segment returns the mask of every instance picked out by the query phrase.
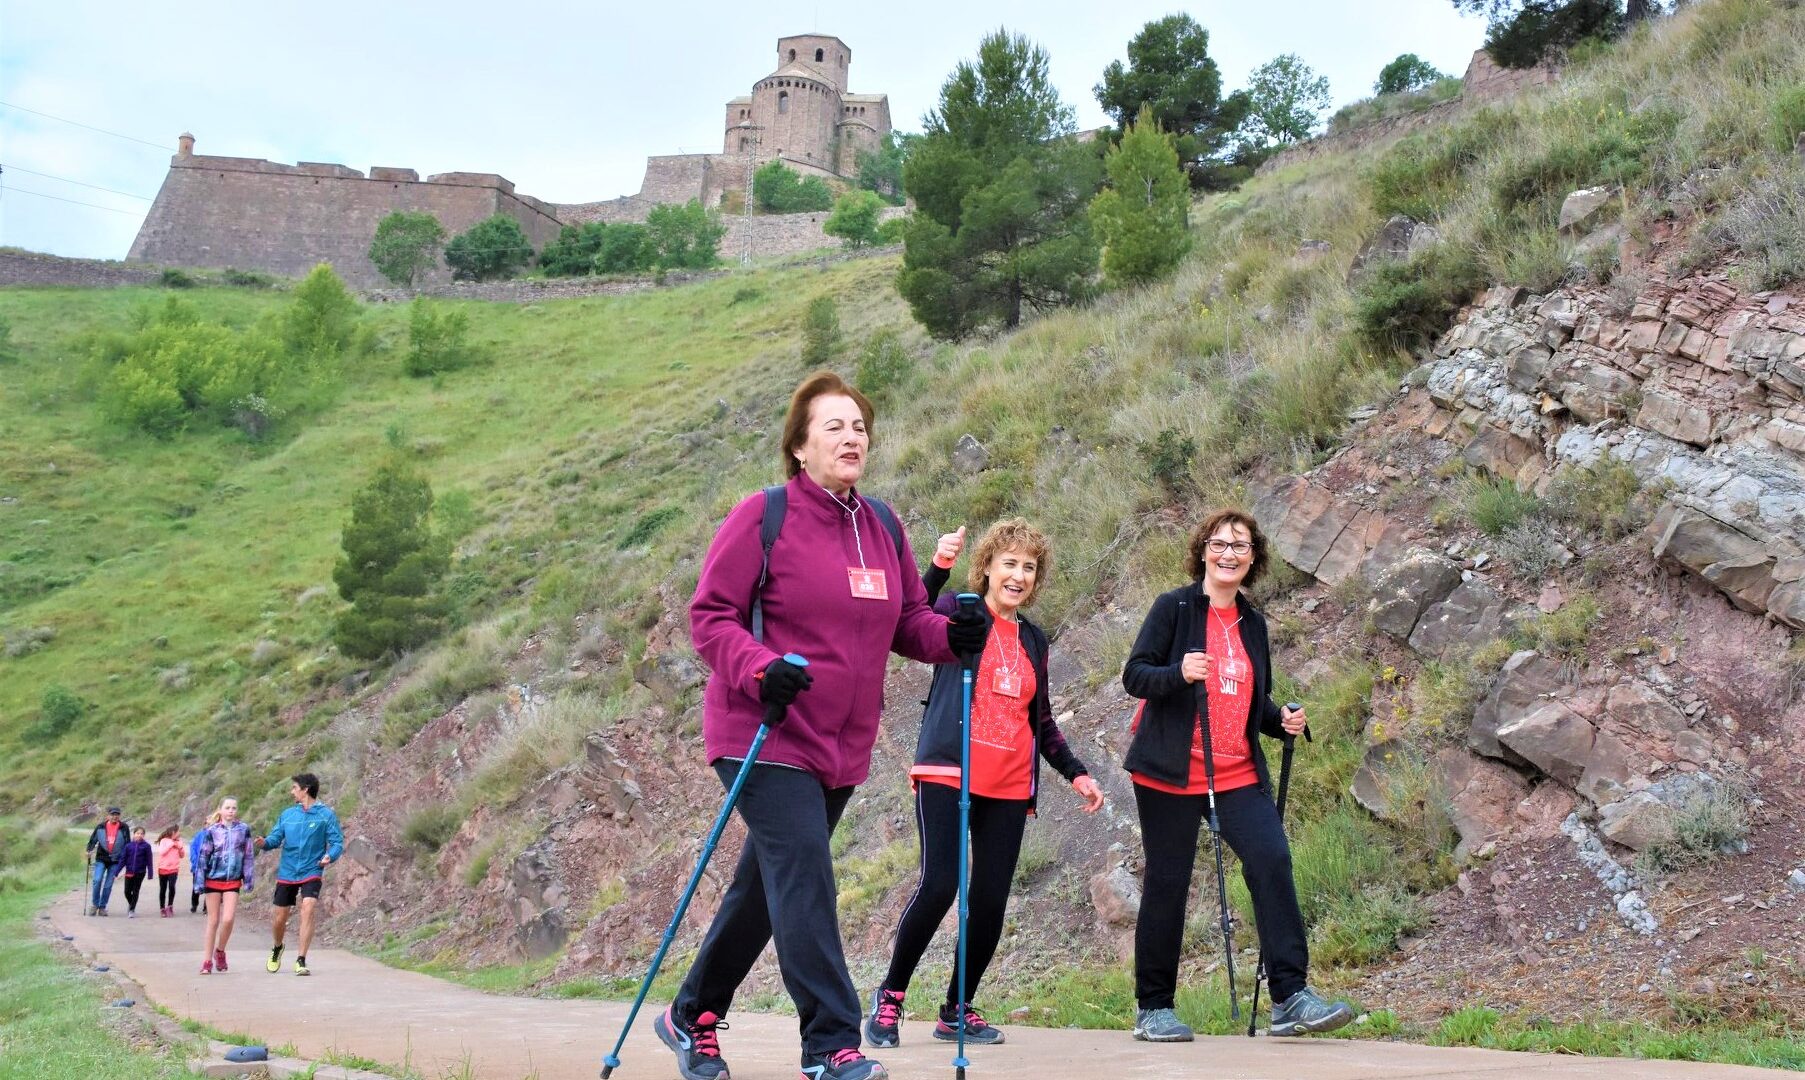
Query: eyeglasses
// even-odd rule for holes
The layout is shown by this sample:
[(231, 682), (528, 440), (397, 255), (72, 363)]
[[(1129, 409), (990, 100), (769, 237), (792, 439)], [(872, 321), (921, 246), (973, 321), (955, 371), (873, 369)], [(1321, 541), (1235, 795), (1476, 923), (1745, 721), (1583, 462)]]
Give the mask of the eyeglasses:
[(1219, 555), (1232, 551), (1235, 555), (1245, 557), (1252, 551), (1252, 545), (1247, 542), (1238, 541), (1230, 542), (1217, 539), (1211, 539), (1206, 542), (1207, 549), (1212, 553)]

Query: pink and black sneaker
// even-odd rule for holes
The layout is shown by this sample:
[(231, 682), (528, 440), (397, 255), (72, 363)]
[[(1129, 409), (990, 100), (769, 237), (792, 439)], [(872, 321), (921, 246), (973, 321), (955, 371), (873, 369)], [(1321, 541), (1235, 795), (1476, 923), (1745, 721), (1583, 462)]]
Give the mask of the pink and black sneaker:
[(801, 1080), (884, 1080), (889, 1076), (883, 1065), (875, 1060), (867, 1058), (856, 1048), (846, 1048), (823, 1055), (804, 1054), (801, 1060)]
[[(965, 1030), (964, 1039), (966, 1043), (980, 1045), (995, 1045), (1005, 1042), (1004, 1034), (1001, 1030), (988, 1024), (977, 1010), (967, 1005), (965, 1012)], [(955, 1006), (942, 1006), (939, 1019), (933, 1033), (934, 1038), (945, 1041), (958, 1041), (958, 1014)]]
[(679, 1073), (684, 1080), (729, 1080), (729, 1070), (721, 1054), (716, 1032), (730, 1026), (713, 1012), (704, 1012), (692, 1022), (686, 1023), (676, 1018), (672, 1007), (668, 1009), (654, 1020), (653, 1029), (658, 1038), (676, 1054)]
[(905, 994), (880, 988), (874, 994), (871, 1014), (865, 1025), (864, 1034), (866, 1042), (875, 1048), (892, 1048), (900, 1045), (900, 1025)]

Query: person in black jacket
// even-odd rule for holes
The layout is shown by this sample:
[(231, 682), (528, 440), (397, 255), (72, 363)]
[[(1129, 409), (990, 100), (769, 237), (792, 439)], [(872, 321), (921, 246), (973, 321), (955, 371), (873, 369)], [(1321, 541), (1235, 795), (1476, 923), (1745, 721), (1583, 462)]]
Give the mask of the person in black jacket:
[[(1142, 700), (1124, 765), (1132, 774), (1145, 854), (1145, 877), (1135, 936), (1136, 1039), (1159, 1042), (1191, 1041), (1193, 1033), (1173, 1012), (1187, 898), (1212, 782), (1223, 837), (1242, 862), (1272, 991), (1272, 1035), (1298, 1035), (1338, 1029), (1354, 1017), (1347, 1004), (1327, 1002), (1307, 986), (1307, 938), (1293, 880), (1291, 858), (1258, 736), (1294, 736), (1306, 730), (1305, 710), (1282, 708), (1274, 702), (1266, 621), (1243, 593), (1265, 570), (1268, 544), (1251, 515), (1227, 508), (1208, 515), (1192, 533), (1187, 564), (1194, 582), (1158, 597), (1144, 621), (1122, 675), (1127, 693)], [(1202, 734), (1208, 724), (1208, 759)]]
[(131, 838), (130, 826), (123, 821), (120, 807), (108, 807), (104, 820), (91, 833), (85, 848), (92, 858), (91, 905), (94, 915), (106, 916), (112, 888), (116, 878), (124, 866), (125, 852)]
[[(996, 523), (979, 542), (971, 567), (968, 586), (985, 597), (980, 609), (990, 627), (974, 678), (971, 732), (969, 907), (964, 1011), (966, 1041), (981, 1044), (1003, 1043), (1004, 1035), (968, 1003), (998, 945), (1027, 816), (1033, 811), (1038, 793), (1038, 758), (1045, 758), (1085, 801), (1085, 812), (1096, 812), (1105, 803), (1101, 790), (1069, 747), (1053, 718), (1049, 697), (1048, 639), (1022, 612), (1047, 579), (1052, 555), (1046, 537), (1020, 518)], [(912, 776), (920, 847), (921, 880), (901, 916), (888, 974), (875, 993), (864, 1037), (874, 1047), (897, 1047), (905, 992), (917, 966), (957, 894), (963, 709), (962, 673), (958, 663), (937, 665), (920, 730)], [(942, 538), (932, 567), (923, 577), (930, 598), (937, 597), (963, 544), (963, 530)], [(956, 966), (932, 1035), (939, 1040), (956, 1040), (961, 1004)], [(935, 609), (951, 614), (954, 597), (939, 597)]]

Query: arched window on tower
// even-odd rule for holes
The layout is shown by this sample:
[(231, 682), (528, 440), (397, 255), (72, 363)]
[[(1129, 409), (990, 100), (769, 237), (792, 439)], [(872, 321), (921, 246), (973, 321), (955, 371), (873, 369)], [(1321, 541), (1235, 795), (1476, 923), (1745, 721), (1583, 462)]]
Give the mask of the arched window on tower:
[(797, 55), (796, 50), (792, 49), (788, 51), (788, 59), (791, 61), (795, 61)]
[(787, 113), (789, 106), (789, 95), (787, 91), (780, 91), (778, 98), (778, 113), (783, 114)]
[(824, 61), (824, 50), (819, 48), (815, 52), (815, 61), (818, 63)]

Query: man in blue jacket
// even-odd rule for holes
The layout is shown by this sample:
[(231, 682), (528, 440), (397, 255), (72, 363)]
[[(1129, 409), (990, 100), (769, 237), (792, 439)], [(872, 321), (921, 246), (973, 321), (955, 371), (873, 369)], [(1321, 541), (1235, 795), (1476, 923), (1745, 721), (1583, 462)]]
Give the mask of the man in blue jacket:
[(266, 969), (273, 974), (279, 971), (289, 917), (298, 900), (300, 908), (299, 948), (293, 966), (295, 975), (310, 975), (306, 957), (314, 932), (324, 869), (343, 854), (343, 834), (337, 818), (331, 809), (318, 801), (319, 779), (309, 772), (292, 776), (291, 794), (297, 803), (283, 811), (270, 835), (254, 840), (257, 847), (281, 852), (272, 899), (273, 914), (272, 925), (273, 947)]

